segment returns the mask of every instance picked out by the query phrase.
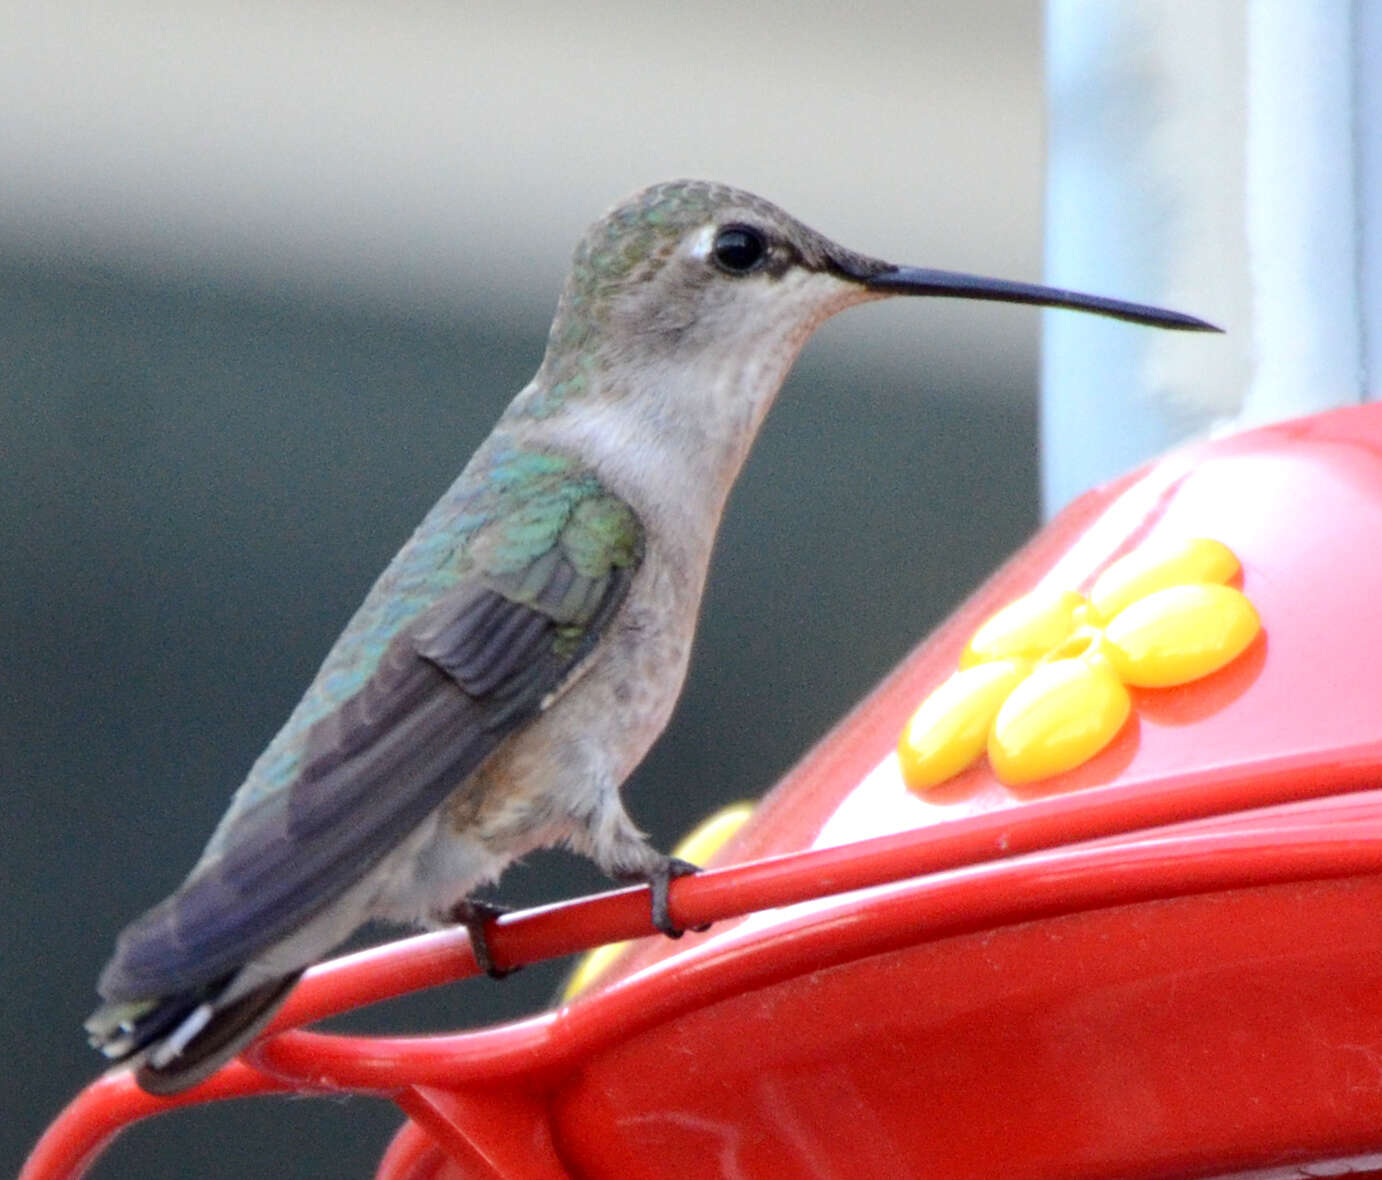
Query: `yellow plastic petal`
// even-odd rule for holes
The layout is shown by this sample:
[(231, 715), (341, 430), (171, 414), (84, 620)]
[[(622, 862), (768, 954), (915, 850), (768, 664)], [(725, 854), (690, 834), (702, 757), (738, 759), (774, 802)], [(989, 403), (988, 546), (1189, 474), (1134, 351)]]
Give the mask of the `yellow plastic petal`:
[(956, 673), (936, 689), (923, 702), (904, 729), (897, 748), (904, 780), (912, 791), (920, 791), (939, 784), (968, 767), (983, 753), (990, 727), (1005, 698), (1031, 670), (1030, 660), (1000, 660), (982, 663)]
[(1173, 586), (1136, 601), (1119, 613), (1105, 628), (1109, 654), (1122, 679), (1139, 687), (1164, 687), (1186, 683), (1217, 671), (1243, 652), (1260, 630), (1260, 621), (1250, 601), (1236, 589), (1216, 584)]
[(1112, 564), (1096, 581), (1090, 591), (1090, 602), (1098, 617), (1107, 621), (1136, 600), (1171, 586), (1195, 583), (1227, 583), (1238, 572), (1240, 565), (1235, 555), (1223, 543), (1207, 538), (1188, 538), (1169, 543), (1154, 543), (1135, 550)]
[[(673, 850), (673, 855), (697, 865), (706, 861), (736, 833), (752, 814), (755, 806), (752, 802), (745, 801), (726, 806), (697, 825)], [(562, 1002), (568, 1001), (592, 984), (630, 944), (622, 941), (598, 947), (583, 956), (569, 977), (562, 991)]]
[(714, 813), (698, 825), (677, 844), (673, 851), (674, 856), (698, 865), (708, 861), (734, 835), (753, 814), (756, 804), (748, 800), (726, 806)]
[(1084, 596), (1072, 591), (1037, 591), (1016, 600), (996, 613), (974, 633), (959, 660), (962, 670), (986, 661), (1014, 658), (1036, 659), (1065, 640), (1077, 625), (1077, 612), (1083, 620)]
[(567, 1002), (583, 991), (599, 978), (630, 944), (627, 940), (596, 947), (581, 957), (562, 990), (562, 1001)]
[(1106, 746), (1124, 725), (1131, 707), (1130, 695), (1107, 659), (1097, 657), (1059, 659), (1040, 666), (1011, 693), (997, 715), (988, 742), (989, 759), (1000, 781), (1012, 785), (1046, 778), (1082, 764)]

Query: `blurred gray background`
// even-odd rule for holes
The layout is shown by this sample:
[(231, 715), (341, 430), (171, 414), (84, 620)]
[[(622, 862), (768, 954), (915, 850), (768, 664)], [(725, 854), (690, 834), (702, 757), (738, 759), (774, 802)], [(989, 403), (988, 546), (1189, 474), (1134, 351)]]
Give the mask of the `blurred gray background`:
[[(317, 3), (124, 3), (0, 5), (0, 547), (0, 728), (3, 863), (10, 903), (1, 923), (0, 1171), (11, 1172), (43, 1126), (100, 1067), (79, 1031), (117, 928), (172, 888), (191, 865), (243, 772), (282, 720), (368, 585), (536, 365), (574, 240), (610, 202), (647, 182), (690, 174), (758, 190), (846, 245), (904, 262), (1039, 279), (1042, 165), (1041, 10), (1036, 0), (753, 5)], [(722, 802), (759, 794), (1035, 526), (1037, 312), (1007, 306), (903, 301), (861, 309), (821, 329), (791, 378), (733, 498), (719, 547), (688, 689), (670, 730), (628, 789), (632, 813), (664, 847)], [(400, 1116), (377, 1101), (262, 1100), (178, 1113), (129, 1131), (94, 1172), (99, 1177), (369, 1176)], [(458, 1028), (536, 1010), (548, 1001), (564, 967), (536, 966), (499, 985), (484, 979), (367, 1013), (355, 1028)], [(604, 887), (588, 866), (551, 853), (506, 876), (498, 896), (518, 905)]]

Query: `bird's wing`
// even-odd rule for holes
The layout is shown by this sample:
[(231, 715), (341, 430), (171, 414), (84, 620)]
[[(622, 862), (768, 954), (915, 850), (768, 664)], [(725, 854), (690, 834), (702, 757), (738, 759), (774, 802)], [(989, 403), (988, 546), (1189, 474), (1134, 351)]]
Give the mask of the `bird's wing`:
[(460, 582), (395, 635), (364, 688), (309, 728), (292, 785), (256, 800), (176, 893), (124, 930), (99, 985), (107, 1000), (137, 1000), (201, 987), (233, 970), (298, 927), (360, 879), (426, 817), (510, 733), (541, 711), (588, 656), (623, 601), (642, 556), (642, 529), (628, 505), (590, 480), (537, 503), (528, 501), (493, 515), (468, 541), (471, 565)]

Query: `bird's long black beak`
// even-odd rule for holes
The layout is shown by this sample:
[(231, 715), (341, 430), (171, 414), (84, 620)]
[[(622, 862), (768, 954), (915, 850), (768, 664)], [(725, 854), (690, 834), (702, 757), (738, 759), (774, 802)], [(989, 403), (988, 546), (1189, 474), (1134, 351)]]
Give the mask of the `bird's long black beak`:
[(1222, 332), (1220, 328), (1196, 317), (1170, 310), (1115, 299), (1037, 285), (932, 269), (894, 266), (860, 258), (832, 259), (836, 273), (880, 294), (934, 296), (1019, 303), (1088, 312), (1134, 323), (1176, 330)]

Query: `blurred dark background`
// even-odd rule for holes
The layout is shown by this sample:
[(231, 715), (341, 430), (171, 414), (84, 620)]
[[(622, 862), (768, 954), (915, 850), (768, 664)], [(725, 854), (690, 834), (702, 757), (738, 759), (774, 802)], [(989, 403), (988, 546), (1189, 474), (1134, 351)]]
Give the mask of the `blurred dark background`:
[[(0, 1081), (0, 1170), (12, 1171), (47, 1121), (100, 1067), (79, 1031), (117, 928), (176, 884), (193, 862), (244, 771), (286, 715), (363, 592), (538, 363), (557, 287), (575, 237), (609, 202), (642, 183), (687, 173), (753, 187), (850, 246), (903, 261), (1038, 278), (1041, 109), (1037, 4), (992, 2), (876, 5), (838, 16), (823, 5), (706, 9), (703, 44), (629, 5), (586, 29), (554, 27), (548, 5), (481, 26), (450, 6), (395, 9), (194, 5), (183, 11), (132, 3), (119, 27), (33, 5), (1, 17), (14, 61), (0, 92), (0, 429), (0, 553), (0, 744), (6, 820), (0, 838), (10, 903), (0, 926), (5, 1065)], [(862, 309), (824, 327), (797, 366), (733, 497), (714, 565), (689, 686), (671, 727), (627, 791), (632, 813), (663, 847), (720, 804), (760, 794), (1036, 525), (1036, 314), (1019, 308), (910, 302)], [(382, 1102), (261, 1100), (179, 1113), (130, 1130), (93, 1173), (98, 1177), (369, 1176), (399, 1117)], [(566, 965), (536, 966), (499, 985), (483, 979), (354, 1017), (354, 1026), (397, 1030), (470, 1026), (532, 1011), (548, 1002)], [(592, 868), (554, 852), (510, 872), (498, 896), (519, 905), (606, 887)], [(645, 111), (627, 100), (631, 85), (655, 95)], [(775, 38), (781, 61), (753, 48)]]

